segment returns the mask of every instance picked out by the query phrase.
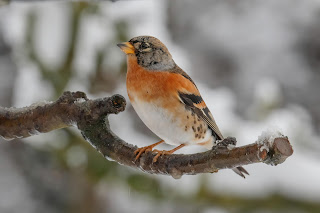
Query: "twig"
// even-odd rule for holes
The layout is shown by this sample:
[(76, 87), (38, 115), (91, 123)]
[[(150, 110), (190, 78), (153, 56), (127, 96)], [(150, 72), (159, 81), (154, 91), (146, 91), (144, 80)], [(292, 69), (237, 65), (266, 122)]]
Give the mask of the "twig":
[(119, 95), (115, 95), (109, 98), (98, 99), (94, 100), (88, 100), (85, 94), (81, 92), (72, 93), (67, 91), (55, 102), (46, 102), (19, 109), (11, 108), (0, 108), (0, 135), (6, 139), (11, 139), (25, 137), (38, 133), (48, 132), (56, 129), (63, 128), (73, 125), (76, 125), (86, 140), (108, 159), (111, 159), (121, 164), (137, 168), (149, 173), (170, 175), (175, 178), (179, 178), (185, 174), (211, 173), (216, 172), (221, 169), (262, 162), (273, 165), (276, 165), (284, 162), (286, 158), (292, 155), (293, 150), (287, 137), (281, 136), (269, 139), (268, 138), (260, 139), (255, 143), (248, 145), (234, 148), (230, 150), (226, 148), (218, 148), (205, 152), (193, 154), (180, 154), (166, 155), (159, 157), (158, 161), (153, 164), (153, 158), (156, 154), (152, 152), (145, 153), (138, 161), (134, 161), (135, 157), (134, 151), (138, 148), (137, 147), (127, 143), (118, 137), (110, 130), (110, 126), (107, 117), (108, 114), (115, 114), (124, 110), (126, 103), (124, 98)]

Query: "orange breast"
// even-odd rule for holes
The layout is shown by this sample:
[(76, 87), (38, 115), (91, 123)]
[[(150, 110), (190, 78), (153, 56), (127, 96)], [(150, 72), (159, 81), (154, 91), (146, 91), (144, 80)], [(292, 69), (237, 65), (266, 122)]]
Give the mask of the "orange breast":
[(198, 94), (198, 91), (194, 85), (186, 78), (179, 74), (163, 71), (149, 71), (143, 68), (139, 65), (137, 63), (136, 57), (129, 55), (128, 58), (127, 87), (127, 91), (131, 102), (134, 102), (136, 97), (137, 99), (149, 102), (153, 102), (157, 105), (162, 107), (169, 108), (173, 107), (178, 104), (178, 91), (187, 92)]

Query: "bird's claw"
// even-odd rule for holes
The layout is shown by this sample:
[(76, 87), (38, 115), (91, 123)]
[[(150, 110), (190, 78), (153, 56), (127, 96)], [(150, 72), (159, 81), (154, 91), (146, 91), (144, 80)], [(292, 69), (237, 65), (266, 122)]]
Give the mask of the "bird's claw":
[(134, 154), (138, 155), (136, 156), (134, 161), (137, 161), (142, 154), (146, 152), (152, 151), (153, 148), (158, 145), (164, 142), (164, 140), (162, 140), (158, 142), (151, 145), (139, 148), (137, 148), (134, 152)]
[(152, 148), (150, 146), (147, 146), (139, 148), (134, 151), (134, 154), (136, 154), (135, 160), (133, 161), (137, 161), (143, 153), (147, 152), (152, 151)]
[(157, 154), (153, 159), (154, 164), (156, 161), (157, 163), (158, 158), (163, 155), (169, 154), (173, 154), (169, 151), (165, 150), (156, 150), (156, 149), (152, 151), (157, 152)]

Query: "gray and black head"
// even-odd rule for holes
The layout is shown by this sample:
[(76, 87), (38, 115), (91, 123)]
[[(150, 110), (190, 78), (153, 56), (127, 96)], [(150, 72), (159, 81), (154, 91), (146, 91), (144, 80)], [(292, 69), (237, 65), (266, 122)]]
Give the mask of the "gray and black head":
[(125, 42), (117, 45), (121, 48), (121, 50), (128, 55), (133, 53), (137, 57), (137, 61), (139, 65), (149, 70), (169, 70), (175, 67), (175, 63), (173, 59), (166, 46), (158, 39), (154, 37), (150, 36), (140, 36), (132, 38), (129, 42)]

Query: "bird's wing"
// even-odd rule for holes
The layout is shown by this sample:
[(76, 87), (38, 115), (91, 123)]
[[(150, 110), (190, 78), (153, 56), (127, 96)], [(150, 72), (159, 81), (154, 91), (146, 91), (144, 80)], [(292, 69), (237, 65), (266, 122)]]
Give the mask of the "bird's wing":
[[(192, 80), (182, 69), (177, 66), (177, 67), (169, 72), (173, 73), (178, 74), (179, 78), (184, 78), (183, 82), (187, 82), (184, 84), (180, 84), (176, 86), (180, 87), (178, 89), (178, 97), (182, 103), (196, 114), (203, 120), (206, 122), (210, 129), (211, 129), (218, 140), (223, 140), (224, 138), (217, 125), (212, 115), (201, 96), (195, 84)], [(239, 166), (232, 169), (233, 171), (242, 177), (245, 178), (245, 174), (249, 175), (249, 174), (243, 167)], [(189, 81), (185, 81), (186, 78)]]
[(215, 137), (219, 140), (222, 140), (224, 138), (221, 133), (212, 115), (201, 96), (195, 84), (192, 80), (182, 69), (177, 66), (174, 70), (170, 71), (173, 73), (180, 75), (180, 78), (183, 78), (187, 79), (186, 83), (182, 85), (179, 85), (178, 92), (178, 97), (183, 104), (185, 104), (185, 106), (191, 110), (203, 120), (206, 122), (209, 127), (217, 137)]
[(218, 141), (223, 139), (223, 137), (211, 113), (200, 95), (191, 94), (189, 93), (179, 92), (179, 97), (183, 104), (184, 104), (203, 120), (206, 122), (209, 127), (217, 137)]

